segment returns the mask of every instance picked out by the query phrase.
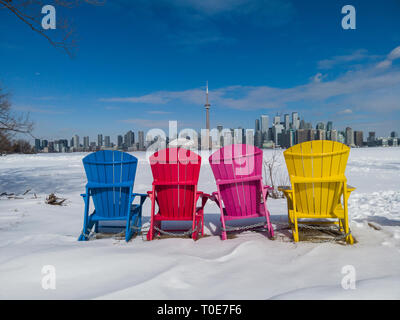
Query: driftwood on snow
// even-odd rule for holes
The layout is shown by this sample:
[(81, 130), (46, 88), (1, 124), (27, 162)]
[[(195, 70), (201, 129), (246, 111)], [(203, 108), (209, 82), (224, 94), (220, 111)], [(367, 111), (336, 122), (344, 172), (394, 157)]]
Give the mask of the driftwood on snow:
[(61, 198), (57, 197), (54, 193), (52, 193), (46, 198), (45, 202), (48, 204), (53, 205), (62, 205), (66, 200), (65, 198)]

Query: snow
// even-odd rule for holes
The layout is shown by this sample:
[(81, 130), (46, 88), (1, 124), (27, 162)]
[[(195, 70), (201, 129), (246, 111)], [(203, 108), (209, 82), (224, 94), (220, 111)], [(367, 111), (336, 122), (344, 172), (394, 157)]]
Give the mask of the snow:
[[(164, 239), (147, 242), (138, 236), (128, 243), (115, 236), (105, 236), (85, 242), (77, 242), (83, 224), (83, 202), (80, 195), (84, 190), (86, 179), (81, 162), (84, 153), (62, 154), (14, 155), (0, 157), (0, 192), (15, 193), (24, 199), (9, 199), (0, 196), (0, 299), (240, 299), (400, 299), (400, 293), (400, 148), (367, 148), (351, 150), (346, 174), (349, 184), (356, 187), (349, 201), (351, 228), (357, 243), (351, 246), (335, 243), (293, 242), (289, 231), (278, 231), (277, 240), (270, 240), (262, 233), (246, 232), (226, 241), (220, 241), (219, 209), (210, 201), (205, 208), (205, 237), (196, 242), (190, 239)], [(139, 160), (134, 192), (147, 192), (152, 181), (151, 171), (144, 152), (133, 153)], [(286, 201), (269, 199), (268, 203), (274, 226), (278, 227), (287, 221)], [(215, 191), (215, 182), (206, 155), (203, 159), (198, 189), (208, 193)], [(56, 273), (56, 290), (43, 290), (42, 285), (42, 268), (46, 265), (54, 265)], [(345, 275), (342, 268), (351, 265), (356, 273), (356, 288), (345, 290), (341, 284)], [(67, 199), (64, 206), (45, 205), (44, 198), (52, 192)], [(149, 225), (150, 203), (147, 199), (143, 209), (145, 227)], [(283, 180), (286, 170), (280, 153), (277, 177)], [(264, 154), (265, 159), (271, 158), (272, 151), (266, 150)], [(25, 195), (21, 195), (28, 189), (33, 189)]]

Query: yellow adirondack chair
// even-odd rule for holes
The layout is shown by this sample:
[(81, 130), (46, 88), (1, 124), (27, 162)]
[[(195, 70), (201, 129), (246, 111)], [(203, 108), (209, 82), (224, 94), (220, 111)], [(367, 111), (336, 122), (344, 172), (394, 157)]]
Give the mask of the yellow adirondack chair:
[[(316, 140), (295, 145), (284, 152), (285, 159), (291, 183), (291, 188), (279, 187), (278, 189), (283, 192), (287, 199), (288, 213), (288, 218), (289, 224), (292, 230), (293, 236), (295, 242), (299, 241), (298, 223), (321, 224), (334, 224), (338, 225), (339, 230), (346, 235), (346, 242), (350, 244), (355, 243), (350, 232), (348, 220), (348, 207), (347, 202), (351, 192), (356, 188), (347, 185), (347, 180), (345, 176), (345, 170), (350, 150), (350, 148), (342, 143), (325, 140)], [(299, 221), (299, 219), (307, 219), (307, 221)], [(333, 220), (318, 220), (320, 219), (335, 219)]]

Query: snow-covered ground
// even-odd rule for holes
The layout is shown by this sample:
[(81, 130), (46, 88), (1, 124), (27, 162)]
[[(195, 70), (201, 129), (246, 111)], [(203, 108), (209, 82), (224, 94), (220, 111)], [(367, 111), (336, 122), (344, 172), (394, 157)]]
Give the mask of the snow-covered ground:
[[(358, 242), (353, 247), (336, 243), (292, 242), (290, 232), (280, 231), (276, 240), (269, 240), (263, 233), (249, 232), (239, 234), (236, 238), (221, 242), (219, 235), (219, 209), (210, 201), (205, 208), (205, 231), (209, 236), (195, 242), (190, 239), (164, 239), (147, 242), (138, 236), (128, 243), (114, 236), (83, 242), (77, 242), (83, 223), (83, 202), (79, 194), (83, 192), (86, 180), (81, 160), (85, 154), (60, 154), (14, 155), (0, 157), (0, 194), (4, 192), (18, 194), (22, 199), (9, 199), (0, 196), (0, 298), (70, 299), (105, 298), (116, 299), (281, 299), (314, 298), (318, 299), (349, 298), (400, 299), (400, 148), (373, 148), (369, 149), (352, 149), (346, 173), (349, 183), (357, 188), (350, 198), (349, 206), (352, 232)], [(151, 187), (152, 175), (144, 153), (134, 153), (140, 160), (135, 183), (135, 192), (146, 192)], [(269, 199), (268, 203), (274, 225), (278, 226), (286, 222), (286, 201)], [(207, 160), (203, 161), (198, 189), (208, 193), (215, 191), (215, 183)], [(42, 285), (42, 268), (46, 265), (54, 265), (56, 274), (56, 290), (43, 290)], [(342, 285), (343, 278), (351, 274), (342, 273), (349, 265), (355, 268), (356, 288), (345, 290)], [(44, 203), (45, 197), (52, 192), (67, 199), (64, 206), (51, 206)], [(148, 225), (151, 202), (147, 200), (144, 207), (144, 226)], [(264, 151), (265, 160), (271, 156), (271, 151)], [(370, 227), (367, 222), (373, 222), (380, 230)], [(33, 189), (25, 195), (21, 195), (28, 189)], [(281, 163), (281, 170), (285, 171), (285, 165)]]

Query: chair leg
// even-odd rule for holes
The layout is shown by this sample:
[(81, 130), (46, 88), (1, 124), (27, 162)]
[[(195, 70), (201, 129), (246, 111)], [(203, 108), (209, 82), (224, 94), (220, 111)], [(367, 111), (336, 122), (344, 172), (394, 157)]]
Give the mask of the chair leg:
[(204, 212), (202, 215), (202, 223), (201, 221), (202, 225), (201, 231), (202, 229), (201, 234), (203, 237), (204, 235)]
[[(202, 237), (203, 235), (203, 228), (204, 228), (203, 224), (203, 220), (204, 218), (202, 214), (200, 213), (196, 215), (194, 224), (192, 228), (194, 228), (191, 230), (195, 230), (197, 231), (193, 232), (192, 237), (193, 240), (197, 240), (199, 237), (199, 235), (200, 233)], [(201, 231), (198, 230), (202, 229), (201, 230)]]
[(94, 229), (95, 233), (98, 233), (99, 223), (98, 221), (97, 221), (94, 226), (95, 226), (95, 231)]
[(93, 227), (94, 223), (95, 222), (90, 221), (90, 217), (88, 222), (85, 221), (84, 223), (83, 230), (81, 234), (78, 239), (78, 241), (88, 241), (88, 239), (87, 235), (89, 235)]
[(132, 216), (130, 213), (127, 218), (126, 228), (125, 237), (125, 241), (128, 242), (131, 238), (133, 234), (132, 233), (131, 224)]
[(227, 232), (222, 230), (226, 230), (226, 227), (225, 222), (222, 216), (221, 218), (221, 225), (222, 229), (221, 234), (221, 239), (223, 240), (227, 240)]
[(298, 242), (299, 241), (299, 237), (298, 224), (297, 218), (298, 217), (294, 216), (294, 228), (292, 228), (293, 235), (294, 241), (294, 242)]
[(274, 236), (274, 231), (272, 225), (270, 221), (270, 213), (266, 208), (266, 222), (268, 231), (271, 238), (275, 237)]
[[(350, 229), (349, 230), (349, 225), (348, 220), (344, 219), (344, 230), (345, 234), (348, 234)], [(347, 237), (346, 235), (346, 243), (350, 244), (354, 244), (354, 240), (351, 234), (350, 233)]]
[(150, 227), (148, 232), (147, 235), (147, 240), (149, 241), (153, 240), (154, 234), (154, 224), (153, 217), (151, 217)]

